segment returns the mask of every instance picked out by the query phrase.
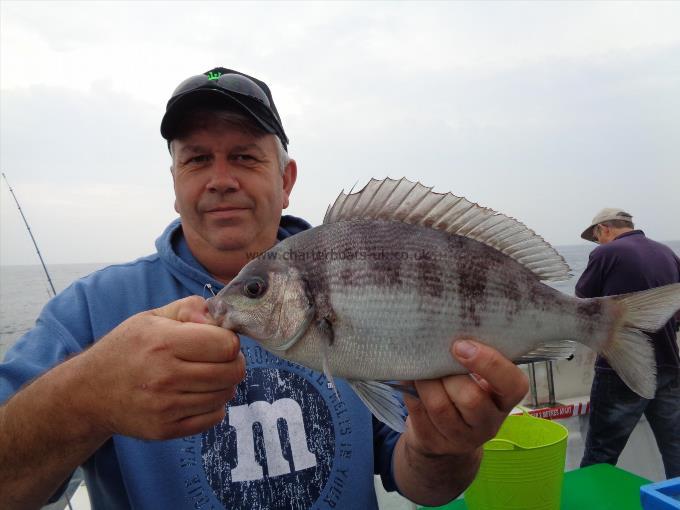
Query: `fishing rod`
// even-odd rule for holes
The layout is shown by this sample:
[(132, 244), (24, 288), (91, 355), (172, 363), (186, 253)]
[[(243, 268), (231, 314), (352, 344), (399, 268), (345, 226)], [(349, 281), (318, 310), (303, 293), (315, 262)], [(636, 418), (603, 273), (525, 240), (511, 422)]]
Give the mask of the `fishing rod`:
[(16, 204), (27, 229), (35, 248), (43, 268), (52, 291), (52, 296), (56, 295), (56, 291), (47, 268), (45, 264), (33, 234), (20, 205), (16, 197), (12, 188), (7, 179), (6, 175), (2, 171), (2, 177), (3, 177)]
[[(23, 220), (33, 243), (43, 268), (52, 292), (52, 296), (56, 296), (56, 291), (49, 273), (41, 254), (36, 241), (18, 200), (4, 172), (2, 172), (2, 176), (4, 179), (15, 202)], [(67, 488), (67, 490), (59, 501), (65, 498), (69, 510), (73, 510), (70, 499)]]
[[(56, 296), (56, 291), (49, 273), (41, 254), (36, 241), (18, 200), (4, 172), (2, 172), (2, 176), (4, 179), (15, 202), (23, 220), (33, 243), (43, 268), (52, 292), (52, 296)], [(67, 490), (62, 497), (66, 499), (66, 503), (69, 509), (69, 510), (73, 510), (70, 499), (67, 488)], [(58, 500), (62, 502), (62, 499)]]

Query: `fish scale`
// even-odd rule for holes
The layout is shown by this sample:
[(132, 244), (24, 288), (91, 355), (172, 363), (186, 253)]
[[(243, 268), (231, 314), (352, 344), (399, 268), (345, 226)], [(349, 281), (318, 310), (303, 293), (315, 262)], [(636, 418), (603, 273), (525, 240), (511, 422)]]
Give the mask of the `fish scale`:
[[(343, 341), (331, 343), (328, 353), (331, 372), (339, 376), (364, 379), (429, 378), (466, 371), (448, 354), (453, 332), (484, 338), (488, 343), (511, 357), (525, 353), (542, 340), (563, 340), (567, 309), (574, 317), (577, 308), (555, 290), (536, 281), (529, 272), (507, 257), (494, 257), (491, 248), (466, 238), (454, 239), (442, 232), (397, 222), (359, 220), (319, 227), (316, 231), (299, 234), (288, 243), (280, 245), (272, 251), (281, 255), (288, 249), (301, 254), (310, 245), (321, 251), (340, 253), (346, 249), (366, 253), (364, 258), (306, 261), (294, 261), (292, 265), (310, 279), (323, 279), (328, 290), (331, 306), (337, 317), (333, 324), (334, 334)], [(289, 353), (306, 360), (320, 355), (322, 338), (314, 327)], [(483, 292), (461, 298), (461, 270), (469, 274), (486, 274)], [(423, 278), (424, 270), (418, 265), (425, 262), (434, 264), (429, 284), (442, 286), (442, 293), (428, 292), (428, 280)], [(519, 288), (519, 299), (514, 301), (504, 297), (508, 287)], [(536, 303), (540, 294), (543, 303), (537, 314), (529, 305), (531, 293)], [(399, 254), (392, 260), (378, 260), (380, 254), (391, 250)], [(546, 313), (549, 306), (559, 311), (558, 320)], [(430, 261), (416, 258), (429, 253)], [(415, 341), (422, 337), (429, 338), (427, 343)], [(395, 233), (400, 241), (396, 248), (394, 243)], [(512, 340), (516, 340), (518, 348), (512, 349)]]
[(656, 331), (680, 308), (680, 283), (617, 297), (581, 299), (565, 295), (541, 282), (569, 278), (569, 267), (545, 240), (514, 219), (450, 194), (441, 194), (409, 180), (373, 180), (357, 193), (341, 194), (327, 211), (322, 225), (287, 238), (245, 266), (208, 304), (212, 316), (224, 327), (253, 338), (273, 354), (324, 373), (332, 384), (333, 377), (344, 377), (368, 407), (380, 419), (397, 430), (403, 430), (403, 411), (391, 388), (379, 381), (428, 379), (458, 374), (466, 371), (449, 353), (454, 338), (475, 337), (517, 363), (568, 357), (576, 340), (603, 355), (631, 389), (647, 399), (655, 396), (656, 368), (652, 346), (643, 331)]

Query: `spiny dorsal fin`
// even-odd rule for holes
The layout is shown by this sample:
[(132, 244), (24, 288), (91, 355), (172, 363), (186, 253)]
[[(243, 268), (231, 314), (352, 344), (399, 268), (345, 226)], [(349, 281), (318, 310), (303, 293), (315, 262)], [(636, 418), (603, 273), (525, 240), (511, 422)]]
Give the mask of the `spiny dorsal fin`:
[(324, 224), (361, 219), (375, 219), (396, 221), (433, 228), (477, 240), (509, 256), (534, 273), (541, 280), (552, 281), (568, 279), (570, 269), (563, 257), (540, 236), (517, 220), (449, 193), (444, 194), (435, 192), (419, 183), (410, 181), (404, 178), (397, 180), (387, 178), (383, 180), (372, 179), (361, 191), (353, 193), (342, 192), (328, 209), (324, 218)]

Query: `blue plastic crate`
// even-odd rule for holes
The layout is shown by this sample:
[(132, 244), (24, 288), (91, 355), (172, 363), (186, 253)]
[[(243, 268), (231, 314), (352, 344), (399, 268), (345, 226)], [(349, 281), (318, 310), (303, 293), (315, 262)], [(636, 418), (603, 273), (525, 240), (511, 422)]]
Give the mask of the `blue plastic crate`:
[(680, 477), (661, 482), (640, 486), (640, 497), (642, 506), (644, 510), (680, 510)]

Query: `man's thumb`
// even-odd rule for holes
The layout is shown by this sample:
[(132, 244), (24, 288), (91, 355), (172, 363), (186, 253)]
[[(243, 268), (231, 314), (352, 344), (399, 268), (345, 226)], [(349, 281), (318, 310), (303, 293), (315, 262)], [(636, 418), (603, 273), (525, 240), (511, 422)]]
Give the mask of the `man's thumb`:
[(190, 322), (202, 324), (207, 324), (218, 325), (209, 313), (206, 300), (198, 296), (190, 296), (185, 298), (171, 302), (162, 307), (152, 310), (153, 315), (158, 316), (177, 321), (184, 322)]

